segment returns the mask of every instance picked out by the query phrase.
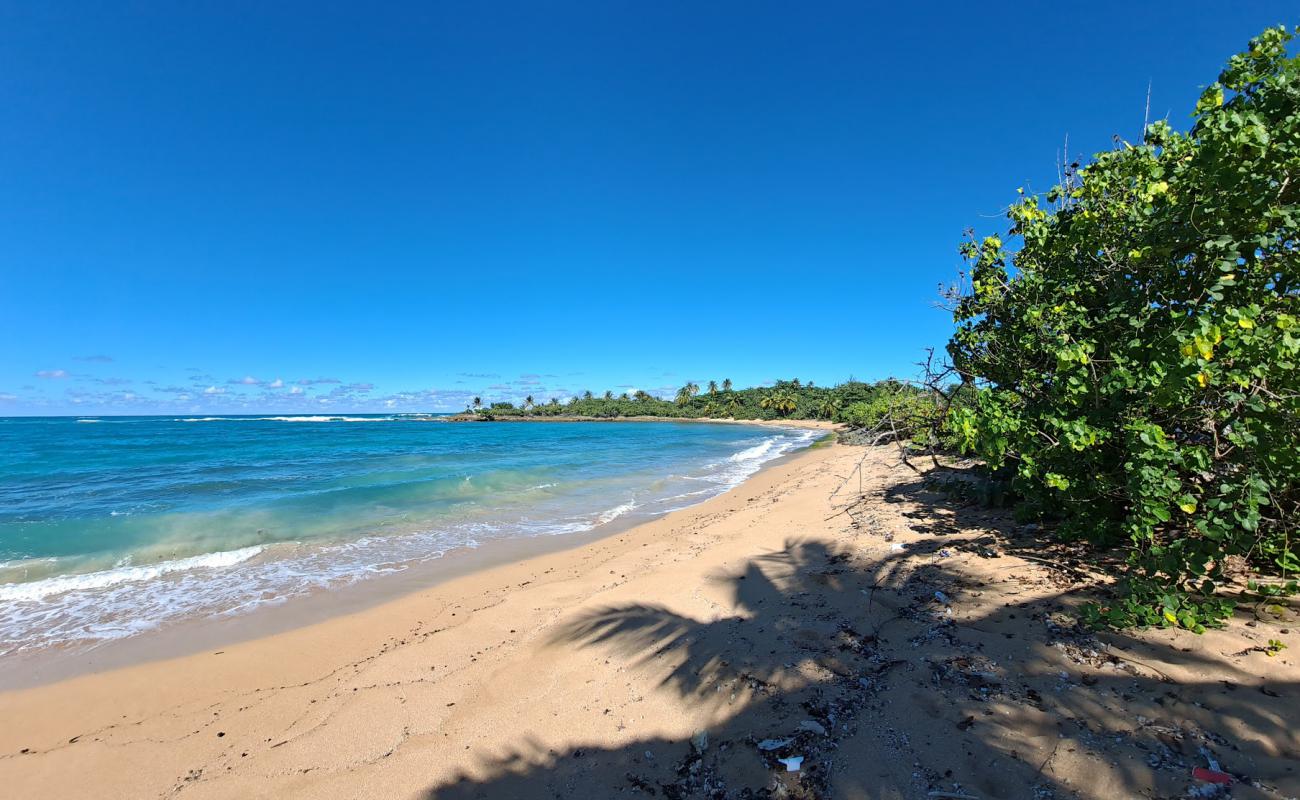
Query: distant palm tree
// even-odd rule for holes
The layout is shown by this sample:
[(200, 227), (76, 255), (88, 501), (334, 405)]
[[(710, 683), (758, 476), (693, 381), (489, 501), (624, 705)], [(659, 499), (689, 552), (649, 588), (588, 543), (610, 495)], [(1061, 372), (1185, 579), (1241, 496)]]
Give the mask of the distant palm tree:
[(613, 399), (613, 394), (612, 390), (605, 390), (603, 397), (604, 400), (608, 401)]
[(777, 389), (762, 397), (760, 401), (760, 407), (775, 411), (782, 416), (786, 416), (794, 411), (797, 407), (797, 401), (793, 394), (785, 390)]
[(818, 415), (826, 419), (832, 419), (842, 409), (842, 402), (837, 398), (827, 396), (822, 400), (818, 407)]
[(731, 379), (727, 378), (722, 381), (722, 390), (725, 392), (730, 392), (733, 385)]
[(709, 395), (716, 395), (718, 391), (718, 385), (716, 381), (710, 380), (708, 384), (708, 391)]
[(523, 408), (526, 410), (530, 408), (534, 405), (534, 399), (532, 395), (527, 395), (523, 402)]
[(629, 400), (629, 396), (627, 392), (622, 392), (619, 398), (619, 399), (625, 401)]
[(643, 390), (637, 390), (634, 394), (634, 399), (639, 402), (645, 402), (653, 399), (653, 397), (647, 392)]
[(475, 396), (472, 401), (472, 405), (475, 410), (479, 409), (482, 405), (482, 398)]
[(676, 401), (679, 405), (684, 405), (690, 401), (699, 391), (698, 385), (692, 382), (689, 382), (678, 390)]
[(590, 389), (583, 392), (583, 400), (589, 400), (593, 399), (593, 393)]
[(734, 394), (730, 394), (724, 402), (724, 406), (730, 415), (733, 416), (744, 406), (743, 402), (739, 395)]
[(555, 406), (559, 406), (559, 402), (558, 398), (552, 398), (551, 397), (550, 402), (549, 404), (554, 407)]

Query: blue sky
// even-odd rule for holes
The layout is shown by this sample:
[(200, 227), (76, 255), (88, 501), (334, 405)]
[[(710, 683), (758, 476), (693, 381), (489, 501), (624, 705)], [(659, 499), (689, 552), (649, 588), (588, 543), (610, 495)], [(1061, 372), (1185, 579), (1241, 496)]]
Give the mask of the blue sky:
[(727, 377), (744, 386), (790, 376), (822, 382), (912, 374), (925, 348), (946, 342), (950, 319), (936, 307), (938, 285), (955, 279), (963, 229), (994, 232), (1017, 187), (1046, 191), (1066, 136), (1076, 157), (1139, 135), (1149, 84), (1152, 114), (1183, 128), (1200, 87), (1263, 26), (1298, 21), (1294, 2), (1238, 2), (942, 4), (650, 3), (0, 3), (0, 414), (457, 410), (470, 398), (561, 397), (586, 389), (657, 389)]

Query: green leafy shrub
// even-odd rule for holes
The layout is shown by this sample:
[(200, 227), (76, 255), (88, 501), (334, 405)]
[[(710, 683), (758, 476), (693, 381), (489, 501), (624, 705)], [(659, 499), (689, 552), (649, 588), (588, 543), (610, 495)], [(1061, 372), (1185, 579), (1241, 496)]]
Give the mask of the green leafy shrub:
[(1196, 630), (1229, 616), (1232, 604), (1214, 595), (1226, 579), (1227, 556), (1240, 556), (1256, 569), (1286, 573), (1300, 568), (1295, 529), (1300, 503), (1300, 99), (1300, 61), (1286, 54), (1291, 33), (1276, 27), (1256, 38), (1200, 97), (1190, 131), (1181, 134), (1162, 121), (1147, 127), (1143, 142), (1101, 153), (1043, 198), (1023, 194), (1009, 209), (1010, 241), (993, 235), (961, 248), (970, 265), (969, 286), (958, 293), (950, 357), (966, 383), (979, 389), (972, 402), (953, 409), (949, 425), (964, 447), (1014, 475), (1013, 486), (1034, 513), (1059, 520), (1062, 532), (1130, 548), (1125, 598), (1110, 607), (1090, 610), (1092, 622), (1115, 625), (1176, 625)]
[(933, 398), (927, 393), (906, 384), (891, 382), (883, 382), (869, 399), (853, 403), (844, 410), (842, 417), (845, 422), (857, 427), (874, 428), (883, 424), (895, 424), (901, 433), (909, 436), (933, 415), (936, 405)]

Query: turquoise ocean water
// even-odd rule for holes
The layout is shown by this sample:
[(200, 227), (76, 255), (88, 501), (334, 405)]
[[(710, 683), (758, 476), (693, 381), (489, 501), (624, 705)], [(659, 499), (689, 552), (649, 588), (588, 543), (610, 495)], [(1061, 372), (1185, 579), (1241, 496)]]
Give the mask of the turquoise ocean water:
[(697, 503), (733, 487), (769, 460), (813, 441), (812, 431), (691, 423), (623, 423), (455, 424), (408, 416), (224, 417), (0, 418), (0, 655), (62, 644), (92, 646), (191, 618), (233, 615), (312, 592), (398, 572), (451, 551), (497, 539), (546, 536), (589, 530), (616, 520), (636, 521)]

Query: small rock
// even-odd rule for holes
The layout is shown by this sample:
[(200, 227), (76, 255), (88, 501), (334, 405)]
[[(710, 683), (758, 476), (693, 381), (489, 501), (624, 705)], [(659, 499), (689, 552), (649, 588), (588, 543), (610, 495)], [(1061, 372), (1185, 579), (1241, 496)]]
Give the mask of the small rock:
[(813, 732), (819, 735), (826, 735), (827, 732), (824, 726), (814, 720), (804, 720), (797, 725), (799, 729)]

